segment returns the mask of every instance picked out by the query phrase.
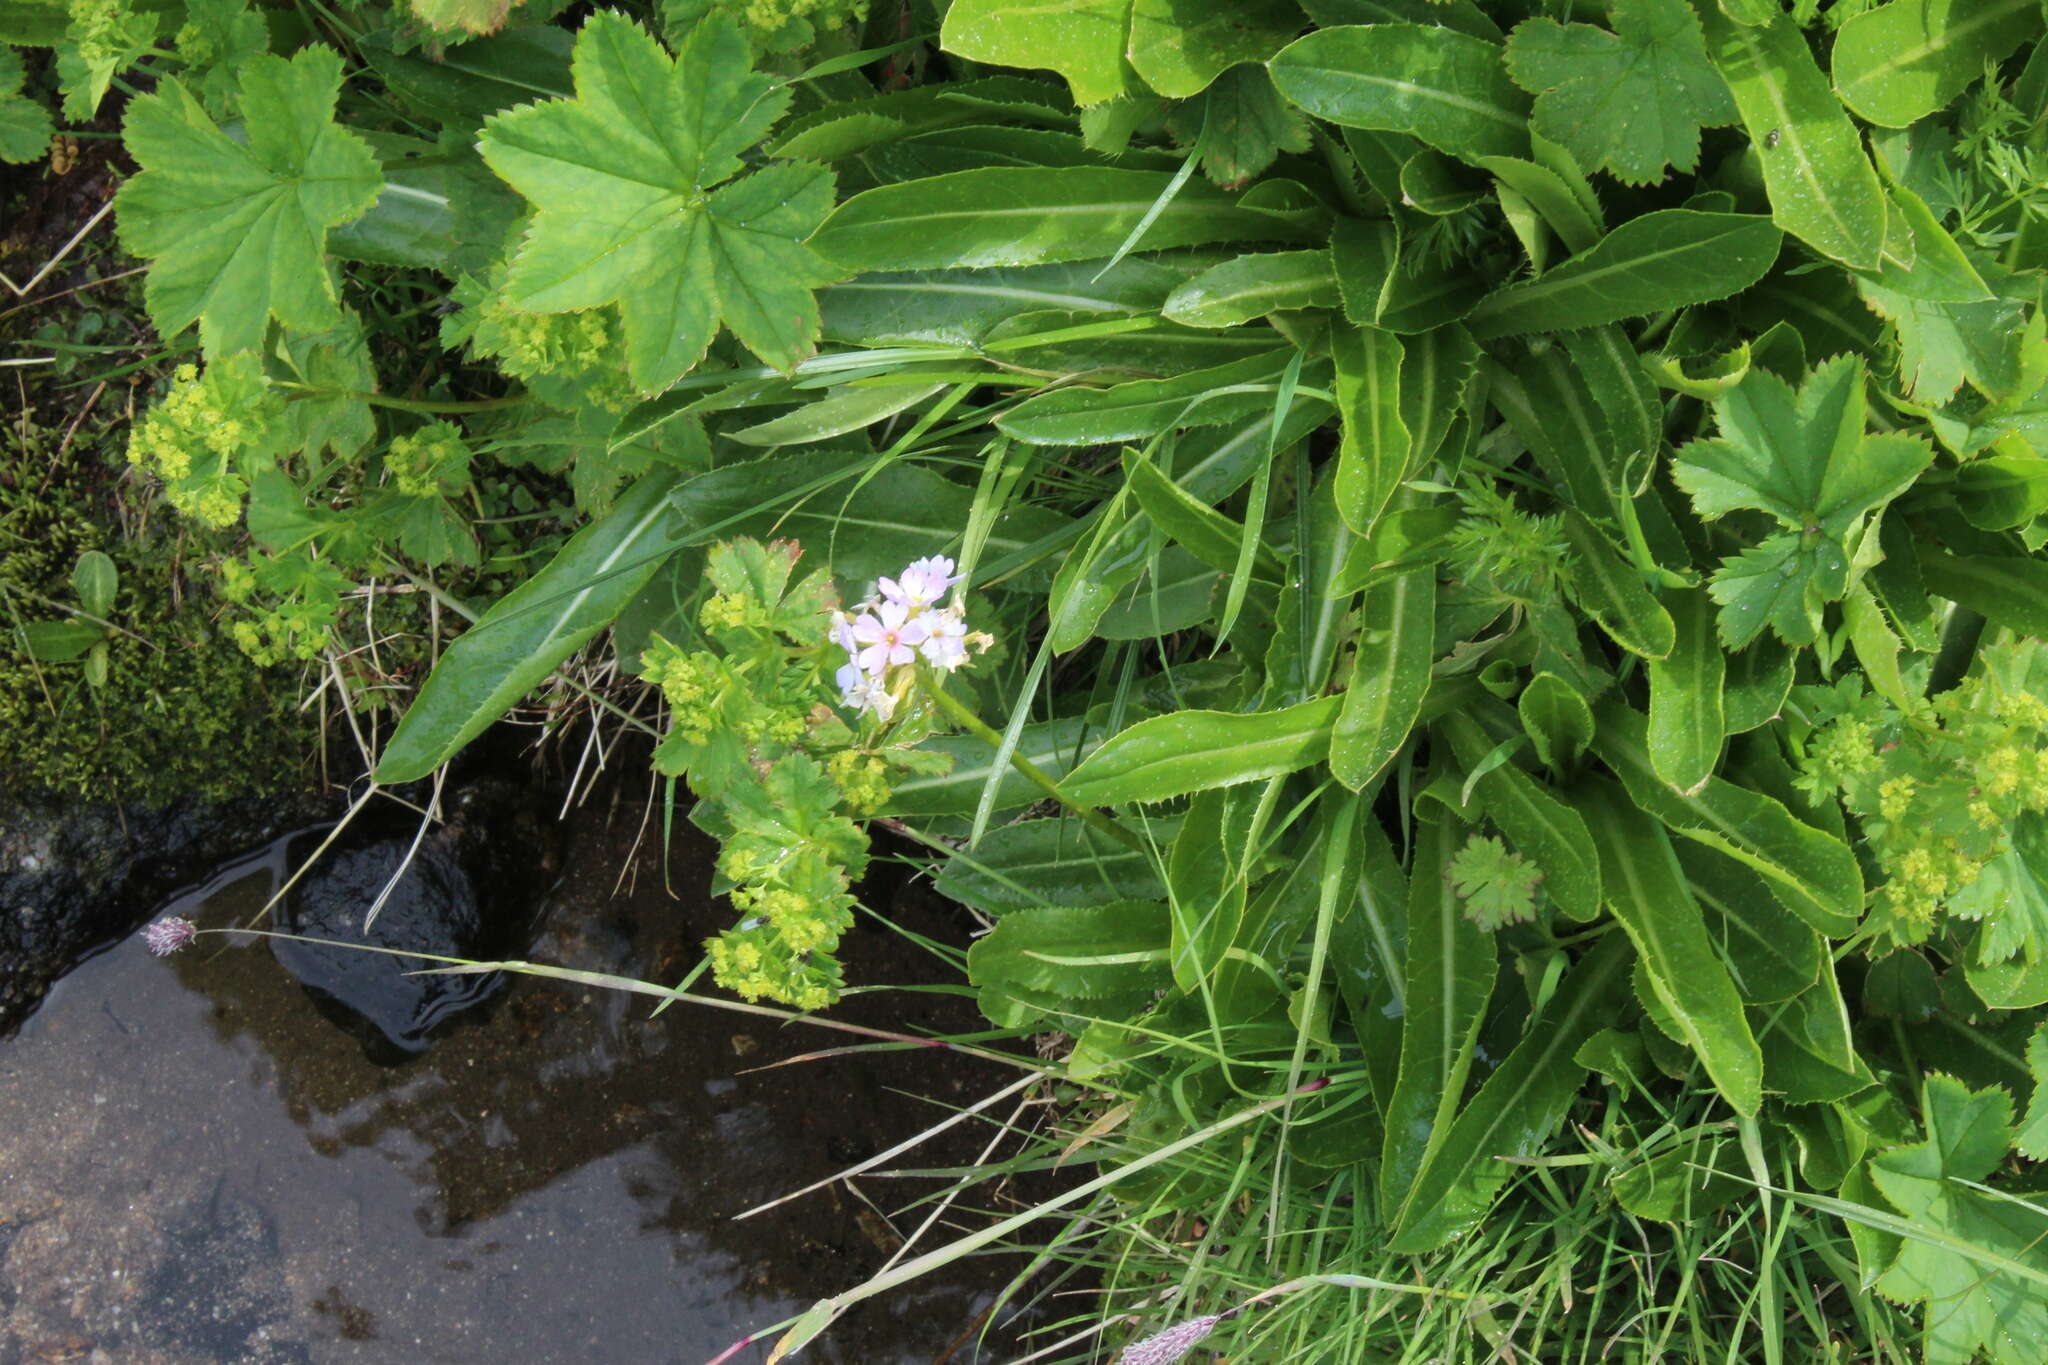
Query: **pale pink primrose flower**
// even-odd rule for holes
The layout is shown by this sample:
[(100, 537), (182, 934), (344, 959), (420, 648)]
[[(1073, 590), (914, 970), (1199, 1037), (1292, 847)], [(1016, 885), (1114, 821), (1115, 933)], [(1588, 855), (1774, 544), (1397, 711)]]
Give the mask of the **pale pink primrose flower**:
[(920, 651), (928, 662), (943, 671), (956, 668), (966, 661), (967, 656), (965, 623), (955, 610), (929, 614), (921, 619), (927, 627), (927, 637), (920, 646)]
[(901, 603), (912, 611), (933, 605), (960, 579), (953, 574), (954, 560), (943, 556), (920, 558), (908, 566), (898, 578), (881, 577), (876, 586), (887, 600)]
[(197, 927), (191, 920), (178, 916), (167, 916), (152, 922), (140, 932), (148, 949), (158, 957), (167, 956), (190, 944), (196, 936)]
[(858, 646), (852, 633), (853, 618), (843, 611), (833, 611), (830, 635), (831, 641), (847, 651), (850, 656), (857, 652)]
[(854, 620), (851, 630), (855, 640), (862, 646), (856, 659), (861, 668), (878, 676), (892, 666), (911, 663), (916, 656), (915, 649), (926, 639), (927, 628), (921, 621), (910, 619), (908, 607), (894, 601), (883, 601), (874, 613), (864, 612)]

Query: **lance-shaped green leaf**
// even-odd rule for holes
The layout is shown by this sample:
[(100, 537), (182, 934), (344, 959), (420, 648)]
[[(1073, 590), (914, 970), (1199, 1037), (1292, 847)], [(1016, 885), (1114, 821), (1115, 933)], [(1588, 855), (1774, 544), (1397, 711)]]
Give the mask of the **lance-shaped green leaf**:
[(1309, 230), (1280, 215), (1239, 207), (1236, 197), (1198, 178), (1166, 195), (1174, 177), (1170, 173), (1093, 167), (988, 167), (880, 186), (842, 203), (812, 243), (835, 262), (862, 271), (1034, 265), (1109, 257), (1121, 250), (1135, 229), (1158, 208), (1137, 244), (1146, 251), (1219, 242), (1302, 240)]
[(1053, 7), (1021, 0), (959, 0), (947, 8), (939, 39), (946, 50), (984, 63), (1021, 68), (1051, 68), (1066, 78), (1077, 102), (1091, 105), (1137, 91), (1125, 57), (1131, 0), (1078, 0)]
[(1462, 408), (1476, 371), (1480, 353), (1469, 333), (1455, 322), (1402, 339), (1403, 355), (1400, 370), (1400, 417), (1411, 443), (1409, 467), (1420, 467), (1434, 457)]
[(1528, 97), (1507, 77), (1500, 45), (1447, 29), (1404, 22), (1323, 28), (1294, 42), (1271, 59), (1267, 66), (1281, 95), (1307, 112), (1345, 127), (1407, 133), (1451, 155), (1470, 160), (1489, 155), (1521, 157), (1527, 153)]
[(1497, 177), (1501, 183), (1528, 201), (1570, 253), (1585, 251), (1597, 243), (1605, 229), (1596, 213), (1588, 209), (1570, 182), (1557, 172), (1536, 162), (1510, 157), (1485, 157), (1479, 159), (1482, 166)]
[(123, 185), (115, 200), (120, 236), (127, 250), (152, 260), (146, 284), (146, 304), (160, 334), (168, 339), (197, 320), (206, 353), (215, 357), (260, 346), (271, 317), (300, 332), (340, 327), (343, 317), (324, 248), (329, 230), (368, 211), (385, 183), (376, 156), (360, 137), (334, 123), (333, 112), (342, 75), (340, 56), (325, 46), (303, 48), (291, 61), (265, 54), (250, 61), (240, 77), (246, 142), (227, 137), (184, 86), (170, 79), (132, 101), (123, 127), (128, 150), (143, 169)]
[(1483, 299), (1467, 322), (1480, 341), (1536, 331), (1559, 331), (1596, 326), (1728, 297), (1761, 280), (1778, 257), (1782, 235), (1771, 219), (1758, 215), (1667, 208), (1641, 215), (1615, 229), (1594, 245), (1535, 279), (1503, 288)]
[(2042, 9), (2036, 0), (1895, 0), (1852, 16), (1837, 32), (1830, 60), (1834, 84), (1843, 102), (1866, 121), (1886, 127), (1903, 128), (1944, 107), (1967, 87), (2042, 28)]
[(1209, 426), (1242, 420), (1273, 409), (1275, 387), (1293, 351), (1270, 352), (1164, 379), (1134, 381), (1101, 389), (1069, 387), (1032, 397), (996, 419), (997, 428), (1022, 442), (1047, 445), (1085, 445), (1146, 438), (1176, 427)]
[(1761, 1102), (1764, 1062), (1745, 1016), (1742, 997), (1707, 935), (1704, 919), (1665, 832), (1609, 782), (1587, 781), (1573, 794), (1597, 841), (1607, 903), (1636, 948), (1661, 1002), (1725, 1099), (1740, 1115), (1753, 1116)]
[(1750, 869), (1688, 840), (1676, 850), (1688, 887), (1704, 914), (1708, 932), (1745, 1002), (1753, 1006), (1789, 1000), (1815, 984), (1827, 958), (1825, 941), (1810, 926), (1782, 907)]
[(1647, 659), (1662, 659), (1674, 648), (1676, 633), (1671, 616), (1649, 591), (1634, 567), (1621, 558), (1591, 521), (1575, 509), (1567, 509), (1560, 523), (1572, 550), (1568, 579), (1571, 592), (1582, 609), (1622, 647)]
[(1384, 1115), (1385, 1146), (1379, 1172), (1382, 1208), (1405, 1209), (1409, 1190), (1434, 1153), (1444, 1145), (1471, 1064), (1473, 1050), (1496, 979), (1497, 961), (1493, 937), (1467, 919), (1449, 884), (1449, 863), (1463, 835), (1451, 829), (1448, 815), (1427, 817), (1419, 824), (1407, 908), (1407, 948), (1402, 993), (1405, 1004), (1398, 1079)]
[(1256, 0), (1228, 6), (1190, 6), (1183, 0), (1132, 0), (1127, 55), (1132, 66), (1152, 89), (1173, 99), (1200, 95), (1223, 72), (1238, 64), (1264, 62), (1300, 31), (1301, 13), (1292, 0)]
[[(1197, 498), (1182, 485), (1161, 472), (1155, 463), (1138, 451), (1127, 448), (1123, 464), (1130, 489), (1154, 524), (1210, 567), (1223, 572), (1235, 571), (1245, 532), (1244, 526)], [(1269, 581), (1279, 581), (1282, 566), (1272, 551), (1261, 544), (1255, 547), (1253, 563), (1259, 576)]]
[(1717, 769), (1724, 734), (1723, 689), (1724, 657), (1715, 629), (1715, 612), (1704, 594), (1694, 591), (1671, 595), (1666, 604), (1676, 626), (1675, 645), (1666, 657), (1649, 665), (1650, 695), (1647, 741), (1652, 767), (1666, 782), (1683, 793), (1697, 792)]
[(1476, 777), (1467, 778), (1474, 798), (1489, 819), (1503, 831), (1517, 850), (1532, 859), (1545, 875), (1545, 887), (1558, 909), (1571, 918), (1587, 922), (1597, 917), (1602, 895), (1602, 872), (1594, 843), (1581, 816), (1548, 788), (1512, 763), (1498, 763), (1481, 773), (1477, 769), (1495, 750), (1493, 737), (1465, 712), (1453, 712), (1437, 720), (1437, 730), (1448, 740), (1459, 762)]
[(1168, 320), (1192, 327), (1229, 327), (1248, 322), (1275, 310), (1335, 307), (1339, 304), (1338, 288), (1328, 251), (1260, 252), (1241, 256), (1204, 271), (1179, 287), (1168, 298), (1162, 310)]
[[(956, 850), (947, 860), (933, 883), (946, 896), (992, 914), (1043, 905), (1093, 906), (1122, 901), (1159, 901), (1167, 895), (1155, 853), (1123, 844), (1078, 819), (1058, 818), (1028, 820), (992, 829), (970, 850)], [(1173, 838), (1173, 826), (1155, 824), (1151, 832), (1163, 847)]]
[(1048, 1016), (1096, 1014), (1117, 1003), (1134, 1005), (1168, 982), (1165, 908), (1157, 902), (1124, 901), (1097, 906), (1045, 906), (1021, 909), (1003, 917), (994, 930), (971, 947), (967, 968), (985, 1015), (1002, 1027), (1024, 1027)]
[(1539, 758), (1553, 773), (1562, 774), (1570, 771), (1595, 734), (1592, 714), (1585, 696), (1555, 672), (1538, 672), (1517, 698), (1518, 714)]
[(1733, 123), (1738, 116), (1725, 84), (1706, 57), (1699, 21), (1687, 0), (1616, 0), (1608, 7), (1613, 33), (1586, 23), (1561, 24), (1543, 17), (1517, 25), (1506, 47), (1508, 70), (1518, 84), (1535, 94), (1534, 130), (1566, 148), (1588, 172), (1605, 169), (1627, 184), (1648, 184), (1664, 179), (1667, 167), (1688, 173), (1697, 165), (1701, 127)]
[(1614, 1023), (1625, 1004), (1631, 955), (1623, 942), (1610, 935), (1572, 969), (1515, 1046), (1456, 1119), (1408, 1193), (1390, 1244), (1394, 1251), (1415, 1254), (1437, 1248), (1480, 1221), (1513, 1173), (1507, 1161), (1536, 1155), (1561, 1122), (1585, 1078), (1586, 1069), (1575, 1054), (1593, 1036)]
[(630, 377), (643, 390), (660, 390), (694, 367), (723, 323), (764, 362), (788, 370), (812, 351), (820, 325), (813, 290), (845, 275), (803, 243), (830, 212), (834, 182), (830, 171), (789, 161), (743, 176), (741, 154), (763, 139), (791, 97), (774, 78), (751, 71), (745, 40), (732, 20), (718, 15), (697, 26), (675, 60), (634, 22), (604, 10), (584, 22), (571, 63), (578, 97), (521, 106), (487, 120), (478, 145), (488, 166), (535, 205), (536, 215), (508, 271), (504, 296), (514, 307), (541, 313), (578, 311), (616, 302), (622, 312)]
[(1919, 548), (1920, 565), (1929, 591), (1976, 612), (1995, 623), (2027, 635), (2048, 635), (2048, 564), (2030, 556), (1954, 555), (1924, 543)]
[(629, 603), (678, 545), (679, 512), (671, 498), (678, 476), (665, 471), (646, 476), (619, 498), (608, 515), (578, 532), (546, 566), (496, 603), (445, 651), (383, 751), (374, 776), (387, 785), (426, 777), (524, 697)]
[(1761, 162), (1775, 223), (1824, 254), (1858, 270), (1876, 270), (1884, 247), (1887, 217), (1883, 192), (1858, 135), (1814, 59), (1803, 34), (1790, 14), (1778, 14), (1768, 25), (1740, 25), (1710, 4), (1700, 8), (1710, 57), (1728, 84)]
[(1401, 749), (1413, 728), (1428, 689), (1435, 627), (1435, 570), (1432, 564), (1378, 580), (1367, 587), (1359, 615), (1360, 631), (1352, 673), (1330, 740), (1330, 762), (1333, 775), (1350, 790), (1363, 791), (1375, 781)]
[(1406, 475), (1412, 443), (1401, 414), (1400, 374), (1404, 350), (1400, 338), (1374, 327), (1334, 330), (1330, 343), (1336, 371), (1336, 392), (1343, 425), (1336, 475), (1336, 506), (1344, 521), (1357, 535), (1367, 535)]
[(1328, 753), (1331, 728), (1343, 699), (1331, 696), (1268, 712), (1244, 714), (1199, 710), (1179, 711), (1141, 721), (1108, 740), (1059, 785), (1069, 798), (1086, 806), (1164, 800), (1202, 790), (1283, 775), (1324, 760)]
[(1761, 875), (1779, 901), (1823, 934), (1842, 937), (1853, 931), (1863, 909), (1863, 879), (1854, 854), (1843, 841), (1799, 820), (1779, 801), (1716, 777), (1694, 794), (1680, 794), (1658, 777), (1647, 751), (1647, 718), (1617, 700), (1596, 708), (1595, 753), (1619, 775), (1636, 805), (1674, 831), (1736, 859)]
[[(949, 757), (953, 764), (942, 772), (918, 773), (895, 785), (883, 815), (973, 815), (991, 774), (994, 757), (991, 745), (975, 735), (942, 735), (926, 740), (919, 748)], [(1100, 731), (1083, 717), (1068, 717), (1024, 726), (1015, 751), (1057, 780), (1090, 754), (1101, 744)], [(993, 810), (1000, 811), (1022, 808), (1043, 797), (1043, 790), (1006, 764), (1000, 776)]]

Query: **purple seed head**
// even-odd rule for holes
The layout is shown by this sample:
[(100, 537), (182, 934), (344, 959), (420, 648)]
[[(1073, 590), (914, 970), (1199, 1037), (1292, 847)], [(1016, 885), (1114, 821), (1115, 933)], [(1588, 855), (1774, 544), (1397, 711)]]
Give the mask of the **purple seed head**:
[(1209, 1335), (1222, 1319), (1221, 1315), (1209, 1315), (1184, 1322), (1129, 1346), (1118, 1359), (1118, 1365), (1172, 1365), (1180, 1360), (1197, 1344)]
[(190, 944), (198, 932), (195, 924), (188, 919), (178, 916), (168, 916), (152, 922), (141, 931), (145, 944), (152, 953), (160, 957), (167, 956)]

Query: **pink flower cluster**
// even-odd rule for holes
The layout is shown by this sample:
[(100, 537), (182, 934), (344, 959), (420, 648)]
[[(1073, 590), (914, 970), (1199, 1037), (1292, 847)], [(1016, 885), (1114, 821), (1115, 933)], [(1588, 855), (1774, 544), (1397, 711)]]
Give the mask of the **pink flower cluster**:
[(922, 658), (943, 672), (965, 663), (970, 644), (985, 647), (987, 638), (968, 634), (961, 606), (941, 608), (936, 605), (960, 579), (951, 558), (935, 555), (914, 561), (895, 578), (880, 577), (875, 598), (861, 604), (855, 613), (835, 612), (830, 638), (847, 651), (848, 661), (835, 673), (845, 706), (875, 712), (885, 723), (894, 711), (896, 695), (887, 682), (891, 671)]

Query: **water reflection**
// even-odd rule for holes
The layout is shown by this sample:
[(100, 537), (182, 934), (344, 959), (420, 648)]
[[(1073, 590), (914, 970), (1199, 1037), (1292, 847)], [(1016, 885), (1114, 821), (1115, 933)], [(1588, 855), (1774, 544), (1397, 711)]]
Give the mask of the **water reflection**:
[[(378, 1066), (326, 1019), (256, 939), (163, 960), (121, 947), (81, 967), (0, 1053), (0, 1365), (49, 1360), (256, 1365), (305, 1361), (701, 1362), (738, 1337), (878, 1269), (895, 1240), (887, 1222), (833, 1189), (739, 1224), (728, 1216), (818, 1178), (932, 1123), (941, 1112), (896, 1090), (963, 1104), (1009, 1080), (991, 1067), (925, 1052), (829, 1061), (752, 1077), (735, 1072), (821, 1043), (735, 1016), (679, 1008), (649, 1020), (646, 1001), (521, 978), (487, 1014), (404, 1066)], [(571, 836), (583, 859), (552, 896), (534, 955), (576, 967), (673, 979), (720, 913), (697, 898), (661, 895), (661, 868), (642, 864), (635, 894), (611, 895), (623, 843), (591, 817)], [(864, 1307), (808, 1354), (819, 1361), (926, 1362), (940, 1357), (988, 1302), (992, 1281), (958, 1280)], [(230, 870), (198, 895), (203, 924), (238, 923), (264, 901), (282, 866), (278, 854)], [(975, 1022), (960, 1000), (923, 994), (870, 1003), (869, 1021), (968, 1029)], [(919, 969), (893, 937), (856, 935), (855, 979), (910, 981)], [(678, 843), (668, 873), (680, 888), (707, 862), (701, 845)], [(972, 1159), (971, 1133), (916, 1160), (932, 1167)], [(876, 1180), (862, 1187), (886, 1207), (902, 1186)], [(941, 931), (933, 910), (909, 903), (897, 911)]]

